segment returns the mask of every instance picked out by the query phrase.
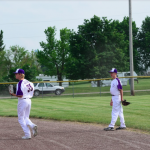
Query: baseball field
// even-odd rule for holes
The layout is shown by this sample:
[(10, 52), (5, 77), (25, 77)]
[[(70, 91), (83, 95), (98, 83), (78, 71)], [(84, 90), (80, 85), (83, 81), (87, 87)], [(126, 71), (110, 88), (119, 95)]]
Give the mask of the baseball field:
[[(104, 93), (99, 94), (99, 88), (92, 88), (89, 82), (79, 83), (75, 83), (72, 89), (73, 85), (69, 86), (62, 95), (56, 96), (53, 94), (45, 94), (45, 95), (32, 98), (32, 105), (30, 118), (34, 123), (38, 125), (38, 136), (34, 137), (30, 140), (21, 140), (23, 133), (22, 129), (19, 124), (17, 118), (17, 105), (18, 101), (17, 98), (12, 98), (6, 99), (6, 97), (1, 96), (0, 101), (0, 132), (1, 136), (0, 141), (0, 149), (11, 150), (29, 149), (36, 150), (71, 150), (75, 149), (84, 150), (98, 150), (102, 149), (107, 150), (111, 149), (114, 150), (130, 150), (128, 149), (137, 150), (150, 150), (150, 143), (149, 145), (150, 138), (150, 89), (149, 87), (150, 83), (150, 79), (140, 79), (138, 85), (135, 81), (135, 90), (141, 90), (135, 92), (135, 96), (130, 96), (129, 88), (130, 89), (129, 85), (123, 87), (124, 91), (124, 99), (128, 99), (126, 100), (132, 103), (128, 106), (123, 106), (127, 130), (116, 131), (112, 132), (107, 132), (103, 130), (110, 123), (111, 117), (111, 106), (109, 105), (111, 97), (109, 93), (109, 87), (102, 87), (101, 90)], [(116, 127), (119, 126), (119, 117), (116, 123)], [(74, 91), (74, 99), (72, 93)]]
[[(32, 106), (31, 113), (30, 117), (57, 120), (66, 121), (81, 122), (88, 123), (103, 124), (107, 126), (110, 122), (111, 118), (111, 106), (109, 106), (111, 96), (107, 96), (103, 97), (104, 96), (100, 97), (77, 97), (73, 98), (61, 97), (39, 98), (33, 98), (32, 101)], [(124, 108), (124, 114), (127, 127), (137, 129), (139, 129), (147, 132), (150, 133), (150, 100), (149, 95), (143, 95), (141, 96), (125, 96), (126, 99), (131, 102), (131, 105), (122, 107)], [(17, 117), (17, 99), (8, 99), (2, 100), (1, 98), (0, 103), (0, 116), (11, 117)], [(116, 124), (118, 127), (119, 125), (119, 118)]]

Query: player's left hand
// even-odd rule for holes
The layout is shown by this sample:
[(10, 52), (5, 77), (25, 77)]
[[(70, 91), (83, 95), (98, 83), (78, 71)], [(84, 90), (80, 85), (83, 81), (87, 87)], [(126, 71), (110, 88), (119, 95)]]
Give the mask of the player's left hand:
[(15, 96), (15, 94), (13, 93), (11, 94), (10, 92), (10, 95)]
[(121, 99), (121, 101), (124, 101), (124, 99)]
[(122, 103), (123, 106), (127, 106), (131, 103), (129, 101), (128, 103), (125, 99)]

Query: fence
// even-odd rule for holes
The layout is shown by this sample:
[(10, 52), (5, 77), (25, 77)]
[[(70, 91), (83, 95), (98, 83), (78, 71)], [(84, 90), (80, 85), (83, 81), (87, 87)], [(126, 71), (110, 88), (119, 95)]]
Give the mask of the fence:
[[(33, 82), (35, 87), (34, 96), (35, 97), (41, 97), (39, 98), (48, 97), (84, 97), (103, 96), (110, 96), (110, 91), (109, 93), (110, 87), (110, 85), (112, 78), (103, 78), (101, 79), (81, 80), (61, 81), (41, 81)], [(123, 87), (124, 95), (129, 96), (130, 94), (130, 86), (129, 84), (130, 78), (134, 78), (135, 79), (134, 86), (135, 91), (135, 95), (150, 95), (150, 76), (135, 76), (129, 77), (122, 77), (118, 78), (122, 81)], [(15, 98), (11, 96), (8, 91), (8, 86), (11, 84), (13, 84), (15, 88), (17, 82), (8, 82), (6, 83), (0, 83), (0, 99), (7, 98)], [(56, 86), (54, 86), (60, 82), (62, 82), (62, 83), (66, 82), (69, 84), (65, 84), (65, 87)], [(99, 87), (97, 87), (97, 82), (100, 82)]]

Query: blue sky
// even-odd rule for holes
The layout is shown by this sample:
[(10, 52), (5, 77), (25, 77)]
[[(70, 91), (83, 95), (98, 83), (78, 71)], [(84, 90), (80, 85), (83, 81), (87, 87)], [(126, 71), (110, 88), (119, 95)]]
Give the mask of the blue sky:
[[(45, 29), (50, 26), (56, 26), (57, 32), (56, 39), (59, 39), (59, 30), (66, 27), (69, 29), (73, 29), (77, 32), (77, 26), (83, 24), (84, 19), (89, 19), (96, 15), (100, 17), (106, 17), (109, 19), (114, 19), (122, 21), (124, 16), (128, 16), (129, 14), (128, 4), (128, 0), (73, 0), (40, 0), (30, 0), (32, 1), (26, 0), (0, 0), (0, 30), (3, 30), (4, 34), (4, 44), (6, 45), (6, 49), (13, 45), (18, 45), (25, 48), (30, 51), (37, 49), (41, 49), (39, 42), (46, 41), (46, 38), (44, 32)], [(136, 23), (139, 28), (146, 16), (150, 16), (150, 0), (132, 0), (132, 7), (133, 19)]]

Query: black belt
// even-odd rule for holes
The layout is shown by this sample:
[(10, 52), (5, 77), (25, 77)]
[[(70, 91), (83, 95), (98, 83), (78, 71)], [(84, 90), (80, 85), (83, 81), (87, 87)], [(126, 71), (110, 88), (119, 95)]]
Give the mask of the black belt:
[(120, 96), (118, 95), (111, 95), (114, 96)]

